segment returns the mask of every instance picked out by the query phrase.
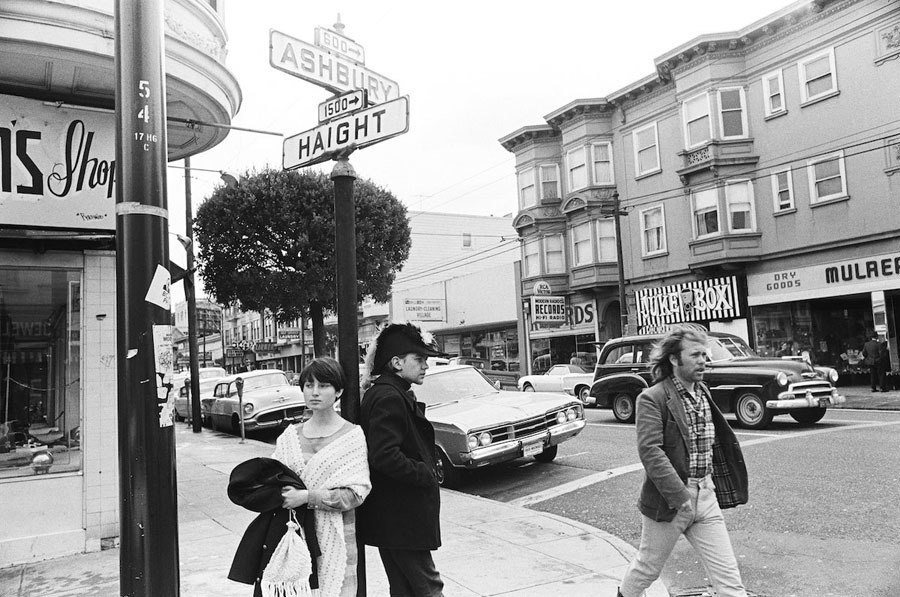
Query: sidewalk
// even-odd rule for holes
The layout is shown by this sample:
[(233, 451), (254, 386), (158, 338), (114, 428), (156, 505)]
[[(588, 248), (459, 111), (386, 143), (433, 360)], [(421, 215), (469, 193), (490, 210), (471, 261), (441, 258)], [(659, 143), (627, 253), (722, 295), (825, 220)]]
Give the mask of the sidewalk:
[(868, 385), (850, 386), (838, 387), (838, 391), (846, 397), (846, 403), (840, 408), (849, 409), (894, 410), (900, 410), (900, 390), (893, 390), (886, 392), (872, 392)]
[[(446, 597), (496, 596), (523, 597), (613, 596), (634, 550), (627, 542), (594, 527), (553, 515), (442, 489), (442, 546), (435, 554), (436, 563), (446, 583)], [(196, 435), (185, 424), (176, 424), (181, 594), (186, 597), (249, 597), (252, 593), (250, 586), (229, 581), (226, 576), (242, 533), (255, 514), (232, 504), (225, 495), (229, 475), (235, 465), (254, 456), (270, 456), (274, 446), (250, 439), (241, 445), (238, 438), (206, 429)], [(119, 548), (0, 569), (0, 595), (8, 597), (113, 597), (119, 594)], [(379, 597), (388, 595), (387, 584), (376, 549), (366, 548), (368, 596)], [(668, 597), (666, 589), (658, 582), (648, 592), (648, 597)]]

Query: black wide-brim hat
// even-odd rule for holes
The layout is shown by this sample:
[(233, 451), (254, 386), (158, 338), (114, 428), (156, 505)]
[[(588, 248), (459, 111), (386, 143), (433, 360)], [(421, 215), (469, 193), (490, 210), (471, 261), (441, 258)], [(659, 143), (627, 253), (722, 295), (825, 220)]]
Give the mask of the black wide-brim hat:
[(424, 339), (421, 329), (411, 323), (401, 324), (394, 324), (389, 325), (382, 329), (375, 341), (375, 349), (371, 372), (376, 374), (381, 372), (385, 365), (395, 356), (401, 356), (412, 353), (418, 354), (426, 357), (447, 356)]

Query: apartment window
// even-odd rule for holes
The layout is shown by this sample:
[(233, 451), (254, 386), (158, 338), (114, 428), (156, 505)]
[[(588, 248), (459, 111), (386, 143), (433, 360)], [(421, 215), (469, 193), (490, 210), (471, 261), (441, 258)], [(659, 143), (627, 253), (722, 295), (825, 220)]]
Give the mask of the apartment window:
[(810, 202), (814, 203), (842, 197), (847, 195), (844, 157), (842, 151), (817, 158), (807, 161), (807, 167), (810, 190)]
[(633, 132), (633, 140), (635, 156), (636, 174), (638, 176), (659, 170), (660, 166), (660, 161), (658, 147), (658, 136), (657, 125), (655, 122)]
[(472, 234), (470, 233), (463, 233), (462, 236), (462, 247), (465, 248), (471, 248), (472, 246)]
[(569, 193), (583, 188), (588, 186), (587, 178), (586, 151), (586, 147), (579, 147), (579, 148), (568, 151), (566, 157), (568, 173)]
[(596, 221), (597, 227), (599, 261), (604, 262), (615, 262), (617, 259), (617, 254), (615, 230), (615, 223), (613, 219), (602, 219)]
[(593, 181), (595, 185), (613, 184), (614, 180), (612, 160), (612, 147), (610, 142), (603, 142), (601, 143), (593, 143), (591, 147), (592, 161), (593, 167), (592, 171)]
[(540, 180), (541, 198), (545, 200), (548, 199), (559, 199), (561, 195), (559, 183), (559, 168), (557, 164), (546, 164), (540, 166), (539, 170), (540, 176)]
[(771, 177), (772, 192), (774, 200), (774, 205), (775, 211), (781, 211), (793, 209), (795, 205), (794, 202), (792, 176), (791, 169), (773, 173)]
[(660, 205), (655, 207), (640, 211), (640, 219), (642, 234), (642, 245), (643, 255), (651, 255), (667, 251), (666, 240), (665, 223), (664, 206)]
[(546, 273), (565, 273), (565, 267), (563, 235), (547, 236), (544, 240), (544, 255), (546, 267)]
[(705, 93), (685, 101), (683, 105), (683, 112), (685, 141), (688, 148), (694, 147), (707, 141), (712, 138), (710, 115), (709, 98), (707, 93)]
[(825, 96), (837, 90), (837, 84), (835, 66), (835, 57), (833, 48), (801, 60), (798, 64), (798, 71), (802, 102), (808, 102)]
[(762, 81), (764, 101), (764, 112), (766, 116), (772, 116), (786, 111), (783, 90), (783, 75), (781, 69), (763, 77)]
[(721, 134), (721, 138), (726, 139), (747, 137), (748, 131), (745, 103), (745, 97), (743, 88), (727, 88), (718, 90), (719, 114), (719, 123)]
[(727, 184), (725, 188), (725, 196), (728, 215), (729, 232), (746, 232), (755, 230), (755, 214), (752, 181), (734, 181)]
[(539, 241), (537, 240), (524, 243), (523, 249), (524, 273), (525, 277), (532, 277), (540, 275), (540, 254)]
[(593, 261), (592, 248), (591, 225), (589, 221), (572, 228), (573, 258), (575, 266), (588, 264)]
[(718, 196), (718, 190), (715, 188), (694, 192), (692, 196), (695, 231), (695, 237), (699, 238), (716, 234), (719, 232)]
[(520, 204), (522, 209), (534, 206), (536, 203), (534, 170), (529, 168), (518, 173), (518, 177)]

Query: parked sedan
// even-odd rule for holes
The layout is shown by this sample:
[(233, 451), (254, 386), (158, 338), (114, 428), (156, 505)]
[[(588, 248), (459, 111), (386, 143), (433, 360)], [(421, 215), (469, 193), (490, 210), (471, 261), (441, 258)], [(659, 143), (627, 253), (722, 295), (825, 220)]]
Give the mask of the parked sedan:
[[(740, 337), (720, 332), (709, 332), (708, 359), (704, 379), (717, 406), (725, 413), (733, 413), (741, 426), (750, 429), (765, 429), (776, 415), (788, 414), (800, 424), (809, 425), (820, 421), (829, 407), (838, 406), (846, 401), (833, 385), (837, 378), (837, 372), (829, 368), (815, 368), (805, 361), (760, 358)], [(649, 363), (652, 347), (662, 336), (657, 334), (625, 337), (611, 340), (605, 344), (596, 367), (591, 394), (600, 408), (611, 408), (617, 420), (630, 424), (635, 418), (635, 400), (642, 391), (653, 383)]]
[(569, 364), (559, 364), (553, 366), (544, 373), (539, 375), (530, 375), (524, 376), (518, 380), (518, 389), (522, 391), (530, 391), (563, 392), (578, 397), (584, 404), (588, 403), (590, 394), (589, 390), (593, 380), (593, 374), (585, 371), (581, 366)]
[(242, 401), (244, 426), (245, 430), (252, 430), (284, 426), (302, 420), (305, 409), (305, 402), (301, 387), (290, 385), (284, 371), (273, 369), (263, 369), (229, 376), (219, 380), (214, 389), (211, 403), (208, 402), (208, 416), (213, 428), (240, 433), (240, 407), (237, 386), (237, 379), (243, 379), (243, 394)]
[(414, 388), (417, 399), (426, 404), (426, 416), (435, 427), (439, 482), (448, 488), (460, 484), (463, 471), (524, 457), (532, 457), (545, 463), (556, 458), (559, 444), (577, 435), (585, 426), (583, 407), (578, 400), (558, 394), (499, 390), (474, 367), (461, 365), (449, 365), (428, 370), (423, 385)]
[[(191, 412), (189, 393), (186, 384), (190, 378), (186, 375), (176, 375), (173, 381), (173, 392), (175, 392), (174, 407), (176, 421), (182, 421), (190, 418)], [(227, 375), (226, 369), (220, 367), (201, 367), (198, 372), (199, 374), (199, 388), (201, 403), (201, 417), (203, 416), (202, 401), (203, 397), (211, 397), (216, 384), (219, 379)]]

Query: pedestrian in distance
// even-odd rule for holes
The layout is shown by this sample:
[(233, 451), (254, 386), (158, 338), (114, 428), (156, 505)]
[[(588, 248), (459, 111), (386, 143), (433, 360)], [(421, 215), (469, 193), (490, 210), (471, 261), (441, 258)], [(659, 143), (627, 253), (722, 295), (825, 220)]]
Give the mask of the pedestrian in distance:
[(320, 597), (354, 597), (357, 593), (357, 552), (355, 510), (365, 500), (371, 489), (365, 437), (360, 427), (344, 420), (333, 407), (344, 391), (345, 381), (341, 366), (335, 359), (323, 357), (312, 360), (301, 372), (299, 378), (307, 408), (313, 413), (307, 421), (290, 425), (279, 437), (272, 457), (296, 472), (307, 488), (302, 490), (292, 485), (282, 487), (283, 507), (291, 509), (307, 508), (314, 512), (315, 530), (322, 556), (317, 559)]
[(880, 390), (885, 392), (885, 370), (883, 358), (884, 347), (877, 332), (873, 332), (869, 340), (864, 343), (862, 354), (864, 359), (863, 363), (869, 367), (871, 391), (876, 392)]
[(683, 534), (699, 554), (717, 597), (747, 597), (721, 509), (747, 503), (747, 473), (737, 439), (716, 405), (703, 381), (707, 359), (707, 335), (701, 331), (679, 328), (670, 332), (656, 344), (650, 356), (651, 370), (655, 383), (638, 396), (636, 404), (636, 427), (638, 451), (645, 473), (638, 504), (642, 517), (642, 530), (639, 551), (627, 569), (618, 593), (618, 597), (639, 597), (659, 576), (679, 537)]
[(372, 488), (370, 496), (360, 509), (359, 530), (362, 541), (378, 548), (390, 586), (390, 597), (441, 597), (444, 583), (435, 566), (431, 552), (440, 546), (440, 496), (436, 468), (435, 438), (433, 426), (425, 417), (425, 404), (417, 402), (410, 386), (422, 383), (428, 366), (426, 358), (446, 355), (435, 349), (416, 325), (395, 323), (384, 327), (367, 352), (366, 362), (370, 377), (374, 377), (361, 402), (360, 421), (368, 443)]

